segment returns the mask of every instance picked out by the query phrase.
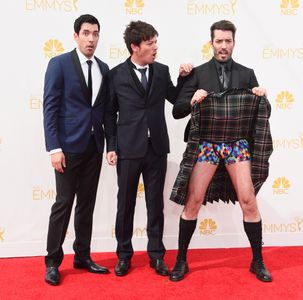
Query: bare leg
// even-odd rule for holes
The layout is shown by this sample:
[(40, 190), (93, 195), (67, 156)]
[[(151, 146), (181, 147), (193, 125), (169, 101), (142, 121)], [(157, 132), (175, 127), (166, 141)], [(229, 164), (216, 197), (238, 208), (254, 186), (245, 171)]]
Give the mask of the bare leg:
[(244, 228), (249, 240), (252, 250), (253, 256), (253, 260), (250, 266), (250, 272), (254, 273), (258, 279), (264, 282), (268, 282), (272, 281), (271, 275), (264, 264), (262, 254), (262, 226), (260, 213), (258, 209), (253, 185), (251, 177), (251, 165), (250, 161), (243, 161), (226, 166), (234, 187), (236, 191), (239, 202), (243, 212)]
[(251, 165), (250, 161), (244, 161), (225, 166), (229, 174), (236, 192), (243, 213), (243, 217), (244, 221), (251, 222), (257, 222), (261, 220), (261, 217), (258, 208), (253, 185), (251, 177)]
[(180, 218), (179, 228), (178, 249), (177, 261), (171, 273), (170, 278), (171, 281), (179, 281), (183, 279), (186, 272), (188, 272), (187, 256), (187, 252), (190, 241), (196, 226), (197, 221), (197, 217), (202, 203), (204, 199), (207, 188), (216, 170), (217, 166), (207, 163), (202, 163), (198, 162), (195, 165), (190, 178), (188, 192), (185, 207)]
[(183, 212), (181, 216), (184, 220), (196, 220), (203, 201), (205, 196), (206, 191), (211, 180), (218, 166), (208, 163), (203, 163), (197, 162), (195, 165), (190, 178), (188, 192), (185, 206)]

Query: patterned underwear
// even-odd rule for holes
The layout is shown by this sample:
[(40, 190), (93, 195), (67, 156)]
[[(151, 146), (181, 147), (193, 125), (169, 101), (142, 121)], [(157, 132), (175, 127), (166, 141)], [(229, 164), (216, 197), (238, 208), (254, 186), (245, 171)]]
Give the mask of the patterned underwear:
[(218, 165), (221, 159), (225, 160), (224, 161), (225, 165), (227, 165), (242, 161), (251, 160), (251, 156), (249, 150), (249, 145), (246, 139), (242, 139), (235, 142), (229, 143), (214, 143), (203, 141), (199, 146), (199, 150), (200, 152), (198, 156), (197, 162), (207, 162), (211, 164)]

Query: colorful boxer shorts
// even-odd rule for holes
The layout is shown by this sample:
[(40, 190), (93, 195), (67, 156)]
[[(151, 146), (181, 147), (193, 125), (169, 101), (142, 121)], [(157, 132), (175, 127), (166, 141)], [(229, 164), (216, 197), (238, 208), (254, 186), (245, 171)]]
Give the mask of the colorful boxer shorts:
[(199, 146), (199, 153), (197, 161), (200, 162), (207, 162), (211, 164), (218, 165), (221, 159), (224, 160), (224, 164), (227, 165), (242, 161), (251, 160), (251, 156), (249, 150), (249, 145), (246, 139), (242, 139), (234, 142), (222, 143), (215, 143), (203, 141)]

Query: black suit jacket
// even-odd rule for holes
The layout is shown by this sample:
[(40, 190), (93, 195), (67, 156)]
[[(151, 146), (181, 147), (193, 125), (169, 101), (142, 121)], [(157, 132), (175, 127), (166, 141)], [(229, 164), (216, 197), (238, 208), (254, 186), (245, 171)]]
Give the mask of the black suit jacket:
[[(150, 133), (150, 138), (154, 151), (159, 155), (163, 155), (169, 153), (169, 142), (165, 117), (165, 98), (174, 105), (178, 90), (172, 83), (168, 66), (155, 62), (149, 66), (149, 79), (147, 91), (145, 91), (134, 70), (129, 57), (124, 63), (115, 67), (108, 73), (107, 80), (108, 92), (105, 119), (105, 133), (107, 144), (107, 151), (116, 151), (120, 159), (125, 159), (142, 158), (146, 154), (148, 143), (148, 129)], [(177, 81), (181, 82), (181, 78)]]
[[(199, 89), (203, 89), (210, 93), (211, 91), (216, 93), (220, 92), (220, 85), (219, 78), (216, 67), (215, 62), (213, 57), (211, 60), (193, 69), (192, 73), (190, 74), (188, 80), (184, 84), (178, 96), (175, 104), (173, 108), (173, 115), (175, 119), (183, 118), (191, 113), (191, 106), (190, 102), (194, 93)], [(230, 88), (243, 88), (250, 89), (258, 86), (258, 82), (253, 70), (235, 62), (236, 61), (232, 61), (231, 79)], [(184, 135), (184, 140), (187, 141), (188, 133), (190, 124), (190, 120), (186, 127)]]

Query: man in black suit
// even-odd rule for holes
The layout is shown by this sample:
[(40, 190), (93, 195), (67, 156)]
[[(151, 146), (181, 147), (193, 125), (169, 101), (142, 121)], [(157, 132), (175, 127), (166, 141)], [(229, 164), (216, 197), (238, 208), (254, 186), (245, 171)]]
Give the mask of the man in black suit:
[[(142, 174), (145, 188), (147, 215), (147, 228), (148, 242), (147, 249), (150, 260), (150, 267), (154, 269), (157, 274), (165, 276), (169, 275), (168, 269), (163, 259), (165, 252), (165, 248), (162, 241), (164, 221), (163, 210), (163, 192), (167, 163), (167, 154), (169, 150), (169, 142), (165, 117), (165, 99), (174, 104), (178, 92), (171, 80), (168, 67), (155, 61), (157, 53), (157, 32), (152, 25), (138, 21), (129, 23), (124, 33), (124, 39), (131, 56), (123, 63), (112, 69), (108, 74), (108, 100), (105, 118), (105, 131), (107, 143), (107, 159), (110, 166), (117, 163), (118, 185), (118, 204), (115, 231), (118, 244), (117, 249), (118, 262), (115, 268), (116, 276), (122, 276), (127, 274), (131, 266), (131, 259), (134, 253), (131, 241), (133, 233), (133, 222), (137, 191), (140, 174)], [(187, 75), (191, 69), (191, 65), (180, 65), (180, 75)]]
[(103, 120), (105, 95), (106, 93), (103, 78), (109, 69), (107, 65), (96, 57), (94, 55), (99, 39), (100, 26), (98, 21), (93, 15), (83, 15), (74, 21), (74, 38), (77, 44), (77, 49), (56, 57), (50, 60), (45, 77), (43, 110), (46, 147), (50, 153), (52, 165), (55, 171), (57, 199), (52, 207), (49, 223), (47, 242), (47, 254), (45, 258), (46, 270), (45, 281), (52, 285), (58, 285), (60, 281), (60, 274), (58, 269), (63, 259), (63, 251), (62, 247), (69, 221), (75, 195), (77, 199), (74, 222), (75, 232), (75, 239), (73, 247), (75, 252), (74, 267), (85, 269), (90, 272), (104, 274), (109, 272), (107, 268), (99, 266), (91, 260), (90, 253), (93, 214), (102, 161), (102, 156), (104, 145)]
[[(221, 92), (233, 88), (244, 88), (251, 89), (256, 96), (263, 96), (267, 93), (264, 88), (259, 87), (254, 71), (233, 61), (232, 54), (235, 43), (235, 37), (236, 27), (229, 21), (223, 20), (213, 24), (210, 29), (211, 33), (211, 40), (214, 56), (210, 61), (195, 68), (181, 90), (173, 110), (174, 118), (182, 118), (190, 114), (193, 105), (204, 100), (210, 92)], [(177, 261), (170, 276), (170, 280), (175, 281), (182, 280), (188, 271), (187, 256), (187, 250), (196, 226), (198, 213), (204, 200), (207, 189), (217, 169), (219, 162), (224, 160), (215, 153), (226, 153), (225, 143), (209, 140), (200, 141), (201, 151), (190, 176), (184, 209), (180, 217)], [(262, 255), (262, 229), (260, 213), (258, 209), (251, 177), (250, 150), (245, 139), (240, 141), (231, 141), (228, 147), (242, 150), (233, 152), (234, 157), (225, 160), (225, 167), (230, 177), (243, 212), (243, 218), (244, 228), (250, 242), (253, 254), (253, 259), (250, 270), (259, 280), (267, 282), (272, 280), (271, 275), (264, 265)], [(185, 139), (187, 142), (189, 126), (187, 126), (185, 133)], [(219, 132), (225, 128), (214, 128)], [(241, 111), (233, 111), (234, 116)], [(224, 110), (219, 117), (223, 119)], [(219, 150), (213, 146), (219, 145)], [(227, 124), (222, 120), (221, 124)], [(229, 116), (225, 115), (226, 121)]]

